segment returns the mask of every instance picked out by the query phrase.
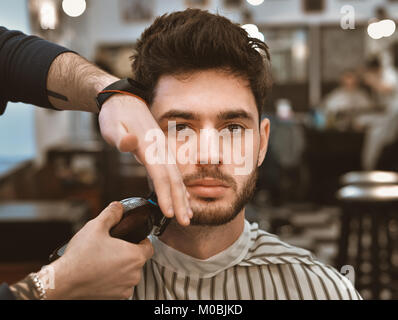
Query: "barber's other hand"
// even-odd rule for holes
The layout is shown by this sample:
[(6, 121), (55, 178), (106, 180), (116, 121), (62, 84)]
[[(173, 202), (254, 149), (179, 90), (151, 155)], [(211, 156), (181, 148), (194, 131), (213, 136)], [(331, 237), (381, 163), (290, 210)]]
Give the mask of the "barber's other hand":
[(109, 230), (121, 220), (123, 209), (119, 202), (113, 202), (97, 217), (86, 224), (71, 240), (64, 255), (50, 265), (54, 268), (54, 288), (47, 291), (47, 299), (127, 299), (133, 294), (132, 288), (139, 283), (141, 276), (141, 270), (145, 263), (153, 254), (153, 247), (148, 238), (137, 245), (109, 236)]
[(145, 136), (148, 130), (157, 130), (161, 131), (156, 121), (145, 103), (136, 98), (125, 95), (115, 94), (103, 104), (99, 117), (99, 122), (102, 135), (108, 143), (115, 146), (122, 152), (132, 152), (140, 162), (144, 164), (153, 182), (158, 199), (159, 205), (164, 215), (170, 218), (175, 215), (178, 222), (182, 225), (188, 225), (193, 214), (188, 201), (189, 195), (183, 182), (181, 174), (176, 164), (151, 164), (146, 161), (145, 156), (146, 147), (152, 142), (145, 141)]

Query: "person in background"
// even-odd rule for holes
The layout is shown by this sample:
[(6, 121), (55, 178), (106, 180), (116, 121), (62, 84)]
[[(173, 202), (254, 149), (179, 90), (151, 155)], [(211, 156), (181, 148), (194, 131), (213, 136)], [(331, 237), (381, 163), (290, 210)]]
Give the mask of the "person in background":
[(377, 103), (386, 111), (393, 107), (398, 101), (398, 93), (397, 89), (398, 83), (398, 76), (395, 68), (391, 65), (383, 67), (380, 61), (380, 57), (374, 56), (367, 61), (362, 77), (364, 83), (371, 89)]
[[(394, 64), (390, 65), (382, 65), (378, 57), (374, 57), (367, 62), (367, 69), (363, 77), (366, 84), (370, 86), (384, 110), (383, 114), (379, 117), (372, 120), (366, 133), (362, 153), (362, 165), (365, 170), (387, 169), (379, 166), (378, 164), (385, 148), (392, 146), (398, 141), (398, 86), (397, 59), (397, 55), (394, 53)], [(389, 155), (395, 157), (389, 161), (394, 160), (397, 155), (393, 153)], [(391, 168), (395, 168), (397, 165), (387, 165)], [(384, 158), (382, 162), (387, 162)]]
[(339, 87), (335, 89), (327, 95), (323, 103), (323, 106), (327, 123), (335, 123), (338, 127), (340, 123), (345, 122), (351, 115), (357, 111), (369, 110), (372, 106), (372, 101), (369, 96), (359, 85), (359, 78), (354, 70), (347, 70), (341, 75)]
[[(90, 299), (107, 298), (120, 299), (130, 297), (132, 285), (139, 282), (141, 267), (152, 254), (153, 250), (148, 240), (136, 245), (109, 237), (109, 229), (120, 220), (122, 212), (121, 204), (116, 203), (104, 210), (98, 217), (87, 224), (73, 239), (64, 256), (46, 268), (54, 271), (55, 288), (43, 293), (44, 272), (34, 273), (10, 288), (6, 284), (0, 285), (0, 299), (34, 299), (38, 298), (73, 299), (83, 298)], [(99, 112), (95, 99), (99, 92), (119, 79), (105, 72), (70, 50), (34, 36), (28, 36), (18, 31), (12, 31), (0, 26), (0, 115), (4, 112), (8, 101), (23, 102), (50, 109), (87, 111), (95, 113)], [(146, 147), (145, 134), (148, 130), (160, 128), (144, 102), (132, 96), (115, 94), (104, 103), (99, 114), (101, 132), (106, 141), (123, 152), (132, 152), (145, 166), (152, 179), (158, 197), (159, 205), (165, 215), (169, 217), (175, 216), (181, 225), (188, 225), (192, 213), (187, 198), (187, 193), (177, 166), (170, 164), (149, 165), (143, 157)]]

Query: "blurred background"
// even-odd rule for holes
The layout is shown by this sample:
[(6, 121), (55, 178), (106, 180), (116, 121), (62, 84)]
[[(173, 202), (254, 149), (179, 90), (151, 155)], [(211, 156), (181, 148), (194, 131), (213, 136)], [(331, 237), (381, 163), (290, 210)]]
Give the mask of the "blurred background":
[[(288, 243), (311, 250), (320, 260), (337, 268), (354, 273), (356, 286), (365, 299), (398, 299), (398, 220), (398, 33), (395, 28), (398, 18), (398, 1), (392, 0), (167, 0), (14, 0), (0, 2), (0, 25), (42, 37), (70, 48), (107, 71), (120, 77), (130, 76), (130, 58), (136, 40), (158, 15), (191, 7), (197, 7), (221, 14), (240, 24), (253, 36), (264, 40), (270, 48), (274, 86), (264, 114), (271, 122), (270, 144), (265, 162), (261, 168), (257, 191), (247, 210), (247, 220), (258, 222), (261, 228), (278, 235)], [(148, 191), (146, 172), (129, 154), (123, 154), (106, 145), (99, 133), (96, 116), (89, 113), (45, 110), (26, 105), (9, 103), (4, 115), (0, 117), (0, 281), (14, 282), (44, 264), (52, 250), (73, 235), (87, 219), (95, 217), (109, 202), (133, 196), (146, 196)]]

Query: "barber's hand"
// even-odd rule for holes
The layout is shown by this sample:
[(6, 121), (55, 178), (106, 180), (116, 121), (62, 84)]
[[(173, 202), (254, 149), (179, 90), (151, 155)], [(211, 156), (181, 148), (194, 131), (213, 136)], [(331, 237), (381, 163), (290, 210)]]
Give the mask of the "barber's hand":
[(122, 205), (118, 202), (114, 202), (109, 206), (96, 218), (88, 222), (71, 240), (64, 255), (50, 265), (53, 269), (55, 278), (54, 289), (47, 289), (47, 299), (127, 299), (133, 294), (132, 288), (139, 283), (141, 276), (141, 270), (145, 263), (153, 254), (153, 247), (148, 238), (137, 245), (109, 236), (109, 230), (120, 221), (123, 212)]
[(178, 222), (182, 225), (188, 225), (193, 214), (188, 201), (189, 195), (183, 182), (181, 174), (176, 164), (151, 164), (146, 161), (145, 156), (146, 147), (152, 142), (145, 141), (145, 136), (148, 130), (155, 129), (161, 131), (158, 124), (152, 115), (146, 104), (136, 98), (124, 95), (114, 95), (103, 104), (99, 117), (99, 122), (102, 135), (108, 143), (115, 146), (122, 152), (132, 152), (140, 162), (144, 164), (153, 182), (158, 199), (159, 205), (164, 215), (170, 218), (175, 215)]

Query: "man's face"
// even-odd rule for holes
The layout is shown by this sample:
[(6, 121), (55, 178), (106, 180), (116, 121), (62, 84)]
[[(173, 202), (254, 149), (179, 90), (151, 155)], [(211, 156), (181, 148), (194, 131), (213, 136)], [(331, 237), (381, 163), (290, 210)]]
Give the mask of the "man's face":
[[(263, 161), (267, 148), (269, 129), (269, 121), (265, 119), (259, 126), (259, 117), (254, 96), (247, 81), (241, 78), (219, 70), (208, 70), (180, 76), (161, 76), (156, 87), (154, 102), (150, 110), (166, 135), (170, 144), (175, 144), (177, 163), (190, 196), (190, 204), (194, 214), (191, 224), (196, 225), (220, 225), (229, 222), (240, 212), (253, 194), (257, 177), (257, 168)], [(187, 147), (194, 146), (195, 152), (192, 161), (185, 163), (179, 157)], [(235, 156), (245, 159), (246, 166), (249, 170), (238, 171), (244, 165), (237, 161)], [(222, 132), (231, 138), (225, 142), (216, 135)], [(227, 162), (225, 156), (228, 152), (231, 156)], [(218, 146), (212, 143), (216, 140), (220, 142)], [(187, 139), (177, 139), (181, 135)]]

